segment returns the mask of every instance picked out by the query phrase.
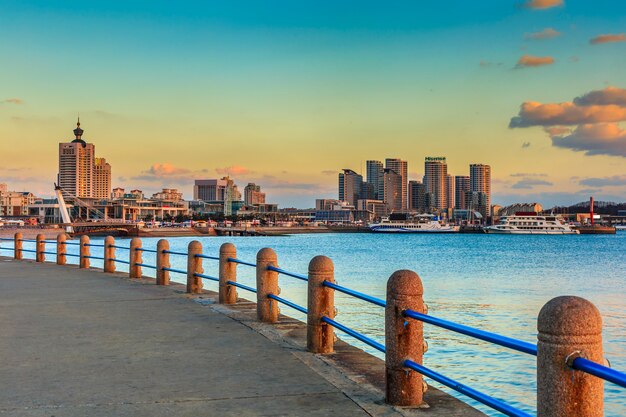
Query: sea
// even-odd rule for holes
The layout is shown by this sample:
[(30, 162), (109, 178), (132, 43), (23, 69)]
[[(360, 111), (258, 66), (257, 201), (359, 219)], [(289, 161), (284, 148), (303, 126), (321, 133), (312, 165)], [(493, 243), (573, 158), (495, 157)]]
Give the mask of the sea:
[[(594, 303), (603, 316), (604, 353), (613, 368), (626, 372), (626, 231), (621, 231), (614, 235), (565, 235), (561, 236), (470, 234), (387, 234), (353, 233), (305, 234), (273, 237), (186, 237), (168, 238), (171, 250), (185, 252), (189, 242), (195, 239), (203, 244), (203, 253), (217, 256), (221, 244), (231, 242), (236, 245), (238, 259), (254, 263), (258, 250), (268, 246), (276, 251), (280, 268), (306, 275), (309, 261), (316, 255), (327, 255), (334, 263), (337, 284), (384, 299), (387, 279), (395, 270), (411, 269), (421, 277), (430, 315), (536, 344), (536, 320), (541, 307), (553, 297), (570, 294), (583, 297)], [(424, 332), (429, 348), (424, 357), (424, 365), (440, 373), (534, 415), (536, 408), (536, 357), (516, 352), (424, 323)], [(340, 293), (336, 293), (337, 321), (384, 344), (384, 309)], [(605, 416), (626, 416), (625, 389), (607, 382), (605, 386)], [(306, 282), (280, 274), (281, 297), (306, 307)], [(428, 383), (446, 391), (490, 415), (502, 415), (427, 378)], [(255, 268), (239, 264), (237, 281), (255, 287)], [(340, 338), (381, 358), (379, 352), (337, 330)], [(204, 259), (205, 274), (218, 276), (218, 266), (216, 261)], [(171, 255), (172, 268), (186, 269), (186, 257)], [(286, 306), (281, 306), (282, 313), (305, 321), (304, 315)], [(143, 247), (155, 249), (158, 238), (143, 238)], [(144, 252), (144, 263), (155, 265), (154, 253)], [(185, 275), (171, 273), (172, 281), (186, 282)], [(253, 300), (255, 295), (239, 289), (239, 296)], [(205, 289), (217, 289), (217, 283), (206, 281)], [(92, 255), (102, 256), (102, 248), (92, 247)], [(117, 256), (125, 260), (128, 254), (118, 248)], [(144, 275), (155, 276), (152, 269), (144, 268)], [(118, 239), (117, 244), (128, 247), (126, 239)], [(118, 271), (128, 270), (125, 264), (117, 264)], [(92, 266), (102, 266), (102, 261), (92, 260)], [(99, 243), (100, 238), (93, 238), (92, 243)], [(78, 250), (72, 245), (70, 252)]]

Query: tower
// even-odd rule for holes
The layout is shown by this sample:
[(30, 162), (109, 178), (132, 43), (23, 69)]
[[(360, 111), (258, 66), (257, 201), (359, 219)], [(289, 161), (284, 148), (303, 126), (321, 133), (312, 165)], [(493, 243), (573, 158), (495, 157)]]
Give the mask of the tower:
[(491, 169), (489, 165), (481, 164), (470, 164), (470, 191), (476, 193), (484, 194), (480, 209), (481, 214), (486, 218), (491, 216)]
[(81, 198), (86, 197), (93, 197), (93, 181), (94, 163), (95, 145), (86, 143), (82, 138), (84, 131), (80, 126), (80, 119), (77, 120), (77, 127), (73, 131), (75, 139), (70, 142), (63, 143), (59, 143), (59, 162), (58, 185), (71, 195)]
[(425, 157), (425, 169), (424, 182), (427, 194), (431, 195), (431, 200), (428, 204), (432, 207), (439, 210), (444, 210), (448, 207), (446, 199), (447, 171), (446, 157)]
[(400, 203), (401, 207), (399, 211), (406, 211), (408, 208), (408, 162), (400, 159), (394, 158), (387, 158), (385, 161), (385, 168), (390, 169), (396, 172), (401, 178), (402, 186), (401, 185)]

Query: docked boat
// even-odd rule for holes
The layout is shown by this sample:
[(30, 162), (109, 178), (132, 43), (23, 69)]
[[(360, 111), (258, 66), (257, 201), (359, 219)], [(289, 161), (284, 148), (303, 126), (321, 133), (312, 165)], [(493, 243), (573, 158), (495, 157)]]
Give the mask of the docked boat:
[(459, 226), (451, 225), (447, 223), (442, 223), (435, 218), (435, 216), (427, 215), (421, 215), (412, 220), (395, 221), (388, 218), (382, 218), (379, 223), (374, 223), (369, 225), (369, 229), (373, 232), (384, 233), (442, 233), (459, 232)]
[(551, 215), (545, 216), (532, 213), (516, 213), (515, 215), (507, 216), (501, 218), (498, 224), (485, 227), (484, 230), (486, 233), (509, 234), (553, 234), (557, 235), (566, 234), (579, 234), (579, 231), (573, 228), (560, 217)]

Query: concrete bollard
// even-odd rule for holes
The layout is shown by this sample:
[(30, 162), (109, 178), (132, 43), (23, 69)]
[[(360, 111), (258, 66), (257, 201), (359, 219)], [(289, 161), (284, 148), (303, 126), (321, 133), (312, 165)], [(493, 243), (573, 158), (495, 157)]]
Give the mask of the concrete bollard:
[(37, 234), (36, 239), (36, 262), (45, 262), (45, 244), (44, 239), (45, 241), (45, 235), (41, 234)]
[(321, 320), (325, 316), (332, 319), (335, 317), (334, 296), (334, 290), (323, 285), (324, 280), (334, 283), (334, 266), (332, 260), (325, 256), (317, 256), (309, 262), (308, 279), (308, 299), (307, 303), (308, 307), (307, 324), (307, 346), (308, 350), (314, 353), (332, 353), (334, 350), (334, 328)]
[(278, 267), (277, 256), (274, 250), (270, 248), (263, 248), (257, 253), (256, 268), (257, 304), (257, 316), (258, 320), (263, 322), (274, 323), (278, 321), (278, 317), (280, 312), (276, 301), (268, 298), (269, 294), (277, 295), (281, 294), (278, 285), (278, 273), (274, 271), (268, 270), (268, 266)]
[(220, 246), (219, 265), (219, 304), (235, 304), (237, 300), (237, 292), (235, 287), (227, 283), (227, 281), (231, 281), (236, 282), (236, 270), (237, 264), (233, 262), (229, 262), (227, 258), (236, 258), (236, 248), (234, 244), (230, 243), (225, 243)]
[(136, 264), (142, 263), (143, 257), (143, 251), (141, 250), (142, 246), (142, 242), (140, 238), (133, 238), (130, 243), (129, 264), (129, 278), (142, 278), (142, 267)]
[(67, 235), (64, 233), (60, 233), (62, 234), (57, 235), (57, 246), (56, 253), (57, 251), (56, 260), (57, 265), (65, 265), (67, 261), (67, 245), (66, 243), (67, 239)]
[(194, 274), (203, 274), (202, 258), (195, 256), (201, 254), (202, 254), (202, 244), (198, 241), (191, 241), (188, 246), (187, 278), (187, 293), (194, 294), (202, 293), (203, 285), (202, 279)]
[(410, 309), (421, 313), (426, 313), (423, 301), (423, 286), (420, 278), (415, 272), (408, 270), (399, 270), (392, 274), (387, 283), (387, 290), (385, 316), (385, 340), (386, 350), (385, 363), (386, 385), (386, 403), (397, 406), (417, 406), (422, 404), (425, 387), (422, 375), (403, 366), (407, 359), (422, 365), (425, 344), (423, 336), (423, 322), (403, 317), (403, 311)]
[(575, 357), (582, 357), (600, 364), (604, 363), (602, 347), (602, 321), (600, 313), (592, 303), (582, 298), (573, 296), (561, 296), (550, 300), (541, 310), (538, 317), (537, 374), (537, 417), (567, 416), (572, 417), (603, 417), (603, 380), (583, 372), (574, 370), (569, 366)]
[(21, 232), (17, 232), (14, 236), (14, 259), (17, 260), (22, 260), (23, 258), (23, 250), (22, 252), (23, 246), (23, 236)]
[(115, 258), (115, 240), (113, 236), (107, 236), (104, 241), (104, 272), (109, 273), (113, 273), (116, 271)]
[(80, 249), (79, 268), (90, 268), (90, 245), (89, 247), (90, 240), (88, 236), (84, 235), (80, 237)]
[(169, 285), (170, 277), (170, 272), (163, 269), (164, 268), (171, 268), (170, 259), (170, 255), (165, 251), (169, 251), (169, 242), (165, 239), (160, 239), (157, 244), (156, 265), (157, 268), (156, 273), (156, 285)]

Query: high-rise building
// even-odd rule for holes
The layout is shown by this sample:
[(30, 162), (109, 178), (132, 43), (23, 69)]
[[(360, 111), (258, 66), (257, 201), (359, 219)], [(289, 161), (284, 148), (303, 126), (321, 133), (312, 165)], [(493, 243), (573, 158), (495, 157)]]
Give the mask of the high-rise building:
[(347, 202), (356, 207), (357, 201), (361, 198), (363, 187), (363, 179), (361, 175), (350, 169), (343, 169), (343, 173), (340, 173), (338, 177), (338, 182), (339, 189), (338, 196), (339, 200)]
[(447, 208), (452, 209), (455, 207), (455, 182), (454, 177), (449, 174), (447, 174), (446, 179), (446, 204)]
[(58, 185), (70, 195), (81, 198), (86, 197), (93, 197), (93, 182), (94, 160), (95, 148), (93, 144), (86, 143), (82, 138), (84, 130), (80, 128), (80, 121), (78, 120), (76, 129), (74, 131), (75, 139), (68, 143), (59, 143), (59, 160)]
[(454, 209), (466, 209), (467, 207), (465, 201), (465, 193), (470, 190), (470, 176), (455, 176), (455, 200)]
[(401, 211), (406, 211), (408, 208), (408, 162), (400, 159), (394, 158), (387, 158), (385, 161), (385, 169), (391, 169), (401, 176), (402, 185), (401, 198)]
[(105, 158), (94, 158), (93, 175), (93, 198), (107, 199), (111, 198), (111, 166), (107, 163)]
[(194, 180), (194, 200), (211, 201), (225, 201), (225, 193), (227, 185), (227, 181), (223, 179), (209, 179), (205, 180)]
[(447, 173), (447, 165), (445, 157), (425, 157), (425, 167), (424, 184), (426, 188), (426, 192), (431, 195), (429, 203), (430, 207), (439, 210), (444, 210), (448, 208), (446, 197)]
[(490, 210), (491, 206), (491, 169), (489, 165), (481, 164), (470, 164), (470, 191), (485, 194), (485, 199), (481, 206), (485, 208), (480, 213), (486, 218), (491, 216)]
[(261, 204), (265, 204), (265, 197), (266, 197), (265, 193), (261, 192), (261, 187), (253, 183), (249, 183), (244, 189), (244, 201), (246, 206)]
[(384, 183), (383, 179), (384, 171), (383, 164), (381, 161), (371, 160), (367, 160), (366, 163), (366, 180), (368, 187), (368, 195), (371, 189), (373, 195), (364, 196), (369, 199), (383, 200), (384, 192)]
[(414, 211), (421, 213), (425, 212), (427, 209), (426, 193), (425, 186), (422, 182), (418, 181), (409, 181), (408, 185), (409, 201), (409, 210)]
[(385, 168), (383, 176), (384, 184), (384, 203), (386, 204), (387, 208), (390, 213), (398, 212), (402, 212), (406, 210), (403, 206), (402, 191), (402, 177), (392, 169)]

